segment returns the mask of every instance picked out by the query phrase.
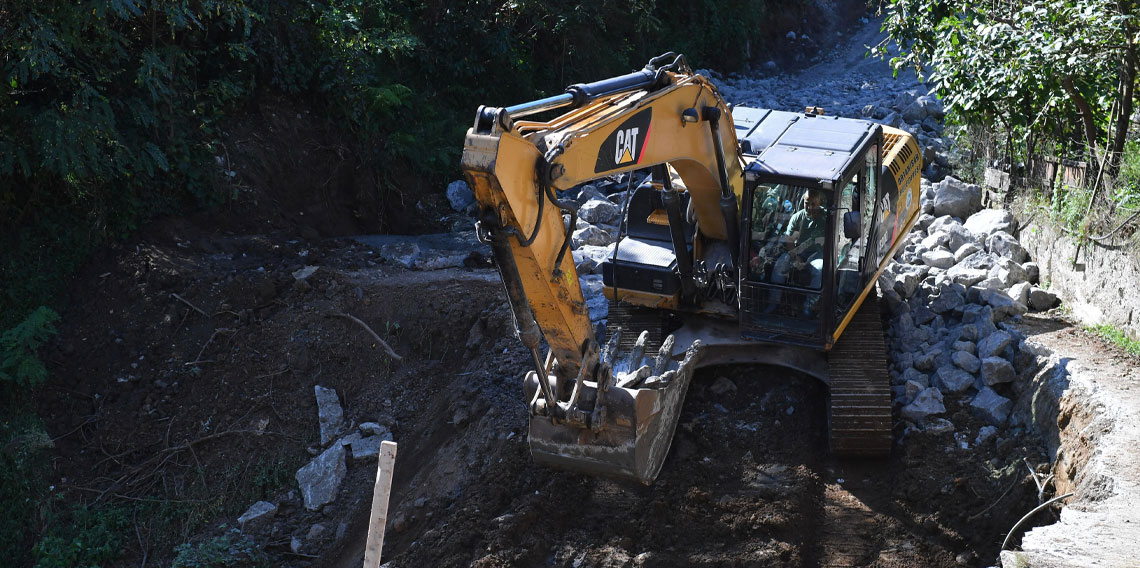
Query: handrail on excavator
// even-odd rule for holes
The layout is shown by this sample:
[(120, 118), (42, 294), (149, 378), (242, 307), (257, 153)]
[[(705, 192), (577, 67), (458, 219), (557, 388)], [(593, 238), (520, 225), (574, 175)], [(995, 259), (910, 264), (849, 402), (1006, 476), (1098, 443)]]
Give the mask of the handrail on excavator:
[[(590, 83), (570, 85), (563, 94), (511, 106), (505, 108), (506, 118), (514, 119), (566, 107), (578, 108), (600, 97), (621, 93), (645, 89), (652, 90), (664, 85), (666, 81), (665, 71), (690, 71), (684, 55), (669, 52), (650, 60), (642, 70), (619, 76)], [(659, 66), (663, 61), (668, 64)]]

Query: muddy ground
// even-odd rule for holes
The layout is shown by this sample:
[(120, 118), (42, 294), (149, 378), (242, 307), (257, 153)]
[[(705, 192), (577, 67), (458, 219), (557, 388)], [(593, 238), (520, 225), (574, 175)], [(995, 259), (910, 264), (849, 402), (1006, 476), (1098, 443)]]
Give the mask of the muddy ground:
[[(93, 263), (72, 289), (75, 299), (47, 356), (56, 380), (38, 397), (39, 410), (56, 442), (56, 491), (71, 501), (132, 508), (135, 534), (120, 565), (169, 565), (177, 544), (219, 537), (238, 525), (235, 518), (257, 499), (279, 504), (272, 522), (245, 532), (278, 566), (360, 566), (376, 463), (353, 463), (335, 502), (316, 513), (302, 508), (293, 475), (319, 443), (314, 384), (337, 389), (349, 420), (389, 424), (400, 444), (384, 560), (394, 566), (605, 566), (762, 565), (984, 566), (992, 563), (1004, 534), (1038, 499), (1023, 459), (1036, 466), (1047, 461), (1038, 442), (1015, 429), (975, 446), (979, 424), (964, 409), (947, 409), (957, 432), (905, 432), (888, 461), (838, 462), (825, 453), (826, 390), (812, 379), (772, 367), (724, 367), (701, 371), (688, 395), (674, 445), (657, 484), (647, 487), (547, 469), (529, 460), (520, 378), (530, 360), (515, 337), (497, 273), (472, 259), (474, 267), (415, 272), (386, 264), (367, 246), (345, 239), (309, 239), (283, 234), (220, 234), (185, 220), (160, 225)], [(405, 358), (394, 363), (364, 329), (334, 314), (358, 316)], [(736, 389), (717, 396), (711, 386), (723, 377)], [(303, 266), (321, 267), (303, 282), (292, 275)]]

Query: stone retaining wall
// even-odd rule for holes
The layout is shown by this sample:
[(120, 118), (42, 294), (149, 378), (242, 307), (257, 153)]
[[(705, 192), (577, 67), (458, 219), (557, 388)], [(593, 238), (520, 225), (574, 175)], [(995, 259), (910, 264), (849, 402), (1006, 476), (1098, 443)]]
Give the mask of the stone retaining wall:
[(1039, 266), (1041, 282), (1060, 297), (1076, 319), (1088, 325), (1110, 324), (1124, 330), (1134, 338), (1140, 338), (1140, 263), (1123, 249), (1104, 246), (1093, 243), (1080, 247), (1079, 256), (1076, 241), (1048, 220), (1030, 219), (1028, 224), (1020, 229), (1019, 240)]

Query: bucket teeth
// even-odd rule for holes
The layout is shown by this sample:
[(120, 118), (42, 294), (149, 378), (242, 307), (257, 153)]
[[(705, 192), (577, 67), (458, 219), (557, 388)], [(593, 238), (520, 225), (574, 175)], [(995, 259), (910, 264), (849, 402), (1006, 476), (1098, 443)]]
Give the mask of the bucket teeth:
[(594, 400), (597, 407), (592, 414), (602, 422), (586, 429), (543, 415), (532, 415), (529, 438), (532, 455), (537, 462), (566, 469), (633, 480), (650, 485), (655, 480), (668, 453), (688, 387), (703, 351), (699, 340), (688, 348), (682, 361), (676, 362), (672, 358), (673, 337), (668, 337), (654, 356), (646, 358), (643, 351), (624, 359), (628, 365), (637, 365), (631, 373), (627, 371), (616, 376), (617, 384), (599, 393), (596, 385), (588, 382), (586, 388), (594, 392), (582, 394), (582, 400)]

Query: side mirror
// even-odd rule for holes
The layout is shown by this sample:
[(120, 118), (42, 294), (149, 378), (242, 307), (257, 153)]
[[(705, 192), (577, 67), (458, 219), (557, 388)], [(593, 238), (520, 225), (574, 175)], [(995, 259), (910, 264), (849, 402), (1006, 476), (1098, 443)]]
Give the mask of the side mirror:
[(843, 215), (843, 233), (845, 238), (850, 239), (856, 239), (860, 237), (859, 212), (857, 211), (849, 211)]

